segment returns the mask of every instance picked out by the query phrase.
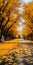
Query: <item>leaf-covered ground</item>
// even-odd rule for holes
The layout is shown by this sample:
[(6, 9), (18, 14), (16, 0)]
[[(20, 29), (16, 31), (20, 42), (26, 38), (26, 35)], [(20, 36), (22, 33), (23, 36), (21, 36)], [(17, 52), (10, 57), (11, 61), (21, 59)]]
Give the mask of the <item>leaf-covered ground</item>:
[(11, 43), (0, 43), (0, 65), (33, 65), (33, 44), (29, 44), (17, 43), (13, 43), (9, 42)]

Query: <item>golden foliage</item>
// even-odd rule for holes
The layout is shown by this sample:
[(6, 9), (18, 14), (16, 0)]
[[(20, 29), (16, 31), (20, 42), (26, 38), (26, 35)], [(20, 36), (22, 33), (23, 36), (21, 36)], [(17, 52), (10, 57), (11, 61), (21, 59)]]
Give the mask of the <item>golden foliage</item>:
[[(14, 33), (14, 36), (17, 36), (18, 31), (16, 29), (17, 24), (18, 26), (18, 22), (17, 21), (19, 17), (18, 10), (16, 9), (20, 3), (19, 0), (1, 0), (0, 3), (0, 7), (1, 11), (0, 9), (1, 16), (1, 20), (3, 17), (4, 20), (2, 22), (1, 28), (2, 26), (2, 31), (3, 35), (5, 34), (3, 33), (5, 29), (5, 33), (7, 34), (9, 32), (10, 33), (11, 28), (13, 32), (14, 29), (13, 35)], [(16, 22), (17, 22), (17, 23), (16, 24)], [(7, 33), (6, 32), (7, 30)]]
[(23, 12), (22, 17), (26, 20), (25, 25), (25, 27), (22, 34), (24, 35), (28, 35), (32, 33), (33, 35), (33, 2), (31, 3), (25, 4), (24, 7), (24, 14)]
[[(24, 9), (24, 10), (23, 14), (19, 14), (19, 12), (17, 8), (18, 8), (20, 4), (21, 4), (19, 0), (0, 0), (0, 15), (1, 13), (0, 18), (2, 22), (2, 24), (0, 28), (2, 29), (2, 31), (3, 35), (5, 33), (7, 34), (8, 33), (12, 34), (9, 32), (12, 30), (14, 36), (17, 36), (18, 34), (18, 30), (17, 32), (16, 28), (18, 25), (18, 21), (20, 17), (24, 18), (26, 22), (22, 24), (26, 25), (25, 26), (25, 27), (22, 32), (23, 36), (26, 35), (28, 35), (32, 33), (33, 35), (33, 2), (26, 4), (23, 5)], [(6, 32), (4, 32), (5, 30)], [(21, 6), (20, 5), (20, 7), (21, 7)]]

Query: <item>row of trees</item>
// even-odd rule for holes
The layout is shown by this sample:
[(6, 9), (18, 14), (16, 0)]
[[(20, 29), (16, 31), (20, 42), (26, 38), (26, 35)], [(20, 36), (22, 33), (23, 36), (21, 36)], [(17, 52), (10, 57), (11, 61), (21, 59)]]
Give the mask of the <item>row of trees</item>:
[[(31, 39), (29, 38), (33, 39), (33, 2), (26, 4), (25, 4), (21, 7), (24, 7), (24, 11), (22, 15), (22, 11), (20, 14), (18, 8), (22, 6), (19, 5), (22, 5), (20, 1), (21, 0), (0, 0), (0, 42), (3, 34), (5, 40), (9, 39), (13, 39), (17, 37), (18, 37), (18, 33), (19, 33), (17, 29), (16, 28), (18, 25), (18, 21), (20, 17), (25, 19), (25, 23), (22, 25), (26, 25), (25, 26), (22, 32), (22, 35), (24, 39)], [(23, 2), (22, 1), (22, 3), (23, 3)]]
[[(18, 7), (20, 3), (19, 0), (18, 1), (16, 0), (0, 0), (0, 41), (2, 36), (3, 35), (5, 39), (9, 37), (10, 36), (12, 37), (10, 38), (15, 38), (15, 36), (16, 36), (18, 32), (17, 33), (16, 26), (18, 25), (17, 21), (19, 18), (19, 16), (17, 8)], [(15, 30), (15, 31), (14, 32), (14, 30)]]
[(23, 31), (23, 36), (24, 36), (28, 39), (29, 39), (33, 40), (33, 2), (29, 3), (24, 5), (24, 12), (22, 16), (26, 21), (25, 23), (25, 27)]

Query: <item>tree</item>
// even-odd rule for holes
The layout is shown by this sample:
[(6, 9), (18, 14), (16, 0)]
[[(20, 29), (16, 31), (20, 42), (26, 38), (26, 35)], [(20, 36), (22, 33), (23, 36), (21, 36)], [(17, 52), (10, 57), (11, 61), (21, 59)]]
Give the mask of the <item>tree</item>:
[(24, 14), (23, 12), (22, 16), (25, 20), (26, 21), (25, 24), (25, 28), (23, 29), (23, 33), (22, 33), (24, 37), (25, 35), (25, 38), (31, 34), (32, 35), (31, 40), (33, 37), (33, 2), (29, 3), (24, 5)]
[(20, 1), (18, 0), (19, 1), (15, 0), (0, 0), (0, 41), (3, 34), (4, 38), (5, 38), (5, 36), (9, 35), (10, 31), (10, 29), (13, 29), (12, 27), (14, 26), (15, 29), (13, 30), (15, 31), (14, 33), (15, 35), (16, 29), (17, 24), (18, 25), (17, 23), (15, 27), (15, 24), (19, 18), (18, 9), (16, 8), (20, 5)]

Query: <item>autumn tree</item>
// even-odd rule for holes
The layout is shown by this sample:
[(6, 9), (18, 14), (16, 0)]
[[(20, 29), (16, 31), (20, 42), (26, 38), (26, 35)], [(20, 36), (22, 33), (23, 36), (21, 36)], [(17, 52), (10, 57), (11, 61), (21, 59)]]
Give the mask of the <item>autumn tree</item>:
[[(5, 38), (10, 35), (10, 36), (13, 35), (15, 37), (16, 34), (19, 33), (16, 31), (16, 27), (18, 25), (18, 23), (16, 23), (19, 18), (19, 14), (18, 14), (18, 8), (20, 4), (20, 1), (19, 0), (0, 0), (0, 41), (3, 34), (4, 37)], [(14, 32), (14, 35), (13, 34), (11, 34), (11, 30)], [(16, 24), (15, 23), (16, 23)], [(14, 31), (15, 31), (15, 32)], [(16, 34), (15, 33), (16, 33)]]
[(29, 39), (29, 37), (32, 41), (33, 37), (33, 2), (29, 3), (24, 5), (24, 14), (23, 12), (22, 16), (25, 20), (25, 25), (24, 23), (25, 27), (23, 30), (23, 33), (22, 34), (25, 38)]

